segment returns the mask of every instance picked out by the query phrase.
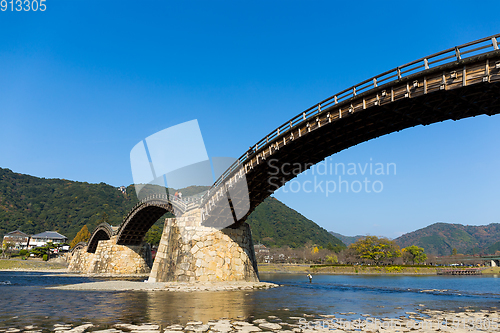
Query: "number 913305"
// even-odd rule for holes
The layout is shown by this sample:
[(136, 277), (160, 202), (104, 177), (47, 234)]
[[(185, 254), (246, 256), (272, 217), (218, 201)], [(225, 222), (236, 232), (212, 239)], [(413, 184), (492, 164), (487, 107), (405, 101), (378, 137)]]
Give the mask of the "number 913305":
[(1, 11), (44, 11), (46, 10), (46, 0), (0, 0), (0, 7)]

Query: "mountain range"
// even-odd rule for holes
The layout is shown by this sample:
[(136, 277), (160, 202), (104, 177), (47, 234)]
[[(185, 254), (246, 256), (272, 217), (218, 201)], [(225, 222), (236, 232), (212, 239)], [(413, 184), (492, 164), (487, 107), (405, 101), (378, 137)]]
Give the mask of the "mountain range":
[[(129, 186), (123, 192), (115, 187), (103, 183), (95, 184), (58, 179), (47, 179), (16, 173), (8, 169), (0, 168), (0, 236), (17, 229), (29, 234), (33, 234), (49, 230), (57, 231), (72, 239), (85, 224), (91, 232), (100, 221), (106, 220), (113, 225), (119, 225), (130, 209), (138, 202), (133, 184)], [(346, 236), (333, 232), (329, 232), (273, 197), (269, 197), (253, 211), (246, 221), (251, 225), (254, 242), (273, 247), (281, 246), (300, 247), (306, 245), (315, 245), (339, 249), (354, 242), (363, 236)], [(451, 255), (454, 249), (461, 254), (490, 254), (500, 250), (500, 223), (477, 226), (465, 225), (439, 222), (398, 237), (394, 241), (401, 247), (415, 245), (423, 247), (427, 254), (440, 256)], [(182, 190), (185, 195), (201, 190), (195, 187)], [(160, 221), (156, 224), (161, 227)]]
[[(453, 254), (454, 248), (458, 254), (470, 255), (477, 254), (493, 254), (497, 251), (500, 251), (500, 223), (494, 223), (487, 225), (476, 226), (439, 222), (403, 235), (393, 240), (402, 248), (413, 245), (421, 246), (427, 254), (439, 256), (448, 256)], [(347, 236), (330, 231), (330, 233), (339, 239), (347, 246), (366, 236), (359, 235), (355, 236)]]
[(477, 226), (447, 223), (435, 223), (426, 227), (403, 235), (395, 239), (396, 243), (401, 247), (405, 247), (411, 245), (416, 245), (424, 248), (426, 253), (441, 256), (451, 255), (455, 248), (457, 253), (466, 254), (491, 254), (500, 249), (500, 223), (492, 223), (488, 225), (483, 225)]
[(331, 234), (342, 241), (346, 246), (348, 246), (353, 243), (357, 241), (359, 239), (364, 237), (366, 237), (361, 235), (351, 236), (346, 236), (336, 232), (330, 231), (330, 235)]
[[(16, 173), (8, 169), (0, 168), (0, 238), (6, 233), (17, 229), (28, 234), (34, 234), (49, 230), (58, 232), (66, 236), (71, 240), (84, 225), (92, 232), (97, 225), (104, 220), (113, 225), (119, 225), (128, 212), (138, 201), (134, 185), (130, 185), (123, 191), (104, 183), (93, 184), (62, 179), (47, 179)], [(340, 249), (345, 247), (342, 242), (312, 221), (274, 198), (270, 197), (258, 206), (247, 219), (252, 231), (254, 243), (261, 243), (267, 246), (281, 246), (300, 247), (307, 244)], [(184, 195), (190, 195), (201, 190), (197, 188), (191, 187), (182, 190)], [(162, 228), (161, 218), (156, 224)]]

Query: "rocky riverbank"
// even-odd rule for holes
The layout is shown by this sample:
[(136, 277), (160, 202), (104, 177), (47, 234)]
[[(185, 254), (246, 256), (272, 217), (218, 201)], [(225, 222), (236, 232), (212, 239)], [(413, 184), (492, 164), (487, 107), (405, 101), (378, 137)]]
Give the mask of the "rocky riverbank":
[(306, 274), (310, 273), (315, 274), (350, 275), (360, 275), (364, 274), (371, 275), (391, 274), (408, 275), (437, 275), (438, 268), (430, 266), (426, 267), (398, 266), (373, 266), (361, 265), (329, 266), (314, 266), (303, 264), (258, 264), (259, 273), (275, 273)]
[(57, 333), (177, 333), (185, 332), (208, 333), (221, 333), (232, 332), (239, 333), (262, 332), (287, 333), (354, 332), (419, 332), (455, 332), (459, 333), (472, 332), (499, 332), (499, 318), (497, 309), (475, 311), (471, 309), (464, 309), (460, 312), (451, 312), (423, 309), (416, 312), (406, 312), (406, 316), (402, 316), (398, 318), (373, 318), (370, 314), (338, 313), (334, 315), (319, 315), (305, 314), (301, 316), (279, 317), (270, 315), (265, 318), (231, 319), (216, 319), (205, 322), (192, 320), (183, 324), (175, 323), (161, 326), (155, 323), (134, 324), (118, 323), (108, 326), (86, 323), (78, 325), (66, 324), (56, 324), (51, 327), (40, 327), (32, 325), (19, 328), (15, 327), (0, 328), (0, 332), (7, 333), (43, 333), (49, 331)]
[(46, 272), (51, 271), (59, 271), (63, 272), (67, 270), (67, 263), (63, 260), (57, 259), (46, 261), (39, 259), (35, 259), (31, 258), (27, 260), (15, 259), (0, 259), (0, 271), (5, 270), (30, 271)]

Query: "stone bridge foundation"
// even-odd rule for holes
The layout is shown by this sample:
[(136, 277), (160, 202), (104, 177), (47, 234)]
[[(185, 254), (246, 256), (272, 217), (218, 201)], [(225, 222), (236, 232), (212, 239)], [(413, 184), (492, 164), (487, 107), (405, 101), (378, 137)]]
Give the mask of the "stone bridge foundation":
[(246, 222), (232, 228), (225, 228), (221, 230), (205, 227), (199, 225), (199, 216), (184, 216), (166, 219), (160, 243), (149, 279), (150, 282), (163, 282), (176, 281), (180, 282), (215, 281), (259, 281), (257, 265), (255, 256), (250, 227)]
[(151, 250), (148, 244), (144, 244), (139, 246), (116, 245), (117, 235), (108, 240), (103, 240), (99, 241), (95, 253), (87, 253), (87, 246), (75, 251), (69, 260), (68, 271), (91, 274), (97, 274), (128, 275), (149, 273), (152, 265)]

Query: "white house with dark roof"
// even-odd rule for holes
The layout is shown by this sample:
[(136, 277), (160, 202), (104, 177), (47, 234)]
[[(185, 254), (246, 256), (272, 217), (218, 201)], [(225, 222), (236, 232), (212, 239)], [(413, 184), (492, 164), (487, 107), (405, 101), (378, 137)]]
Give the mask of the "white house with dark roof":
[(65, 243), (69, 240), (66, 236), (62, 235), (57, 232), (53, 231), (47, 231), (31, 236), (31, 239), (29, 240), (28, 249), (32, 249), (32, 248), (44, 246), (48, 243), (51, 242), (55, 244), (60, 244)]
[(12, 244), (14, 249), (17, 250), (26, 249), (28, 245), (29, 237), (30, 239), (29, 235), (18, 230), (15, 230), (4, 235), (3, 239), (3, 243), (10, 243)]

